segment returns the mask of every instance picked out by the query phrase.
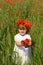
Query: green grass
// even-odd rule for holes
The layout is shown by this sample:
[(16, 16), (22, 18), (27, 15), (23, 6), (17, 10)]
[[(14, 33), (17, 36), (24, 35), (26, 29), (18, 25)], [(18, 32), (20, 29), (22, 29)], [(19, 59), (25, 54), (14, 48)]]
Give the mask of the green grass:
[[(31, 35), (32, 41), (32, 47), (33, 45), (32, 50), (32, 54), (31, 59), (32, 57), (31, 64), (30, 65), (43, 65), (43, 0), (25, 0), (21, 2), (21, 0), (20, 0), (17, 2), (14, 0), (13, 0), (12, 4), (6, 3), (5, 1), (1, 0), (0, 1), (0, 65), (15, 65), (15, 59), (16, 59), (15, 57), (13, 61), (12, 58), (12, 57), (14, 45), (15, 44), (14, 41), (14, 36), (16, 33), (16, 28), (15, 21), (20, 18), (22, 18), (28, 20), (32, 22), (32, 27), (29, 34)], [(21, 61), (19, 61), (17, 65), (21, 65), (20, 64), (19, 62)], [(28, 65), (30, 64), (26, 64)]]

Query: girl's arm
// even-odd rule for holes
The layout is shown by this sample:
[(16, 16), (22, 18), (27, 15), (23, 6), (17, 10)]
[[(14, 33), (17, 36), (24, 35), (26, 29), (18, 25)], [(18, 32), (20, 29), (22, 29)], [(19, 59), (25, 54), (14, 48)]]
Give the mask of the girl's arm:
[(21, 46), (23, 46), (23, 44), (21, 44), (21, 42), (16, 41), (16, 45), (20, 47)]
[(31, 39), (30, 42), (28, 45), (29, 46), (33, 45), (32, 44)]

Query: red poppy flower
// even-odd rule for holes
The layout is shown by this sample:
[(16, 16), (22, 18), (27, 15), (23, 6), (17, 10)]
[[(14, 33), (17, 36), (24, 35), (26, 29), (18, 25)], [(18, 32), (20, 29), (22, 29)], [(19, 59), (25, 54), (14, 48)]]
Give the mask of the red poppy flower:
[(25, 42), (24, 39), (23, 41), (22, 39), (21, 44), (23, 44), (24, 46)]
[(16, 25), (24, 24), (25, 20), (23, 19), (19, 19), (16, 21)]
[(0, 8), (3, 8), (2, 4), (0, 4)]
[(4, 25), (0, 23), (0, 27), (2, 27)]
[(16, 24), (16, 25), (20, 26), (19, 25), (21, 24), (27, 27), (27, 28), (31, 28), (32, 24), (31, 22), (28, 22), (24, 19), (20, 19), (15, 22)]
[(5, 0), (6, 3), (10, 2), (8, 1), (10, 0)]
[(25, 24), (24, 24), (27, 28), (31, 28), (32, 25), (31, 22), (25, 22)]
[(30, 43), (30, 39), (26, 39), (25, 41), (25, 45), (28, 45)]
[(26, 40), (22, 40), (21, 43), (22, 44), (25, 46), (26, 46), (30, 43), (30, 39), (24, 39)]
[(5, 0), (6, 3), (12, 4), (13, 0)]

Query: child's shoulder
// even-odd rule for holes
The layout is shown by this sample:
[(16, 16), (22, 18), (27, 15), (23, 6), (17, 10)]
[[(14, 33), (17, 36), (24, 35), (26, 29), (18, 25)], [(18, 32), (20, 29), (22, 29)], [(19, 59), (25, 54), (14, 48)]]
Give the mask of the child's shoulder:
[(15, 34), (17, 35), (14, 35), (14, 40), (17, 40), (19, 38), (19, 34)]
[(31, 39), (31, 37), (28, 33), (27, 35), (26, 33), (25, 38), (27, 38)]
[(29, 36), (31, 35), (27, 34), (24, 36), (28, 36), (31, 37)]
[(19, 33), (15, 35), (13, 36), (15, 37), (19, 37)]

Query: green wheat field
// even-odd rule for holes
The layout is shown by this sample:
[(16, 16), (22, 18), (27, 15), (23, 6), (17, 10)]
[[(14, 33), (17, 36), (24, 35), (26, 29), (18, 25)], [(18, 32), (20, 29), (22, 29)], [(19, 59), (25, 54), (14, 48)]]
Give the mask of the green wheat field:
[[(15, 63), (16, 59), (16, 55), (14, 58), (15, 59), (12, 59), (13, 51), (15, 43), (14, 40), (14, 36), (16, 33), (16, 28), (15, 21), (18, 19), (22, 18), (32, 22), (32, 28), (30, 29), (30, 33), (29, 34), (31, 35), (32, 41), (32, 47), (31, 45), (32, 50), (31, 59), (31, 63), (30, 64), (28, 63), (27, 65), (43, 65), (43, 0), (0, 0), (0, 65), (16, 65)], [(17, 65), (21, 65), (20, 64), (20, 59), (17, 60), (19, 60)]]

